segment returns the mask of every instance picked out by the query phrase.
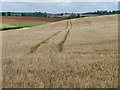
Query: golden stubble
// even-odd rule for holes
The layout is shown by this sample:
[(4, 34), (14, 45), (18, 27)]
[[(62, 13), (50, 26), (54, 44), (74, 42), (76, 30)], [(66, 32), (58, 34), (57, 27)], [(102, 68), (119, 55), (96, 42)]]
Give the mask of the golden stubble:
[[(3, 56), (3, 68), (2, 66), (3, 74), (3, 87), (18, 87), (41, 88), (60, 88), (58, 87), (65, 88), (110, 88), (117, 87), (118, 85), (118, 38), (117, 15), (112, 15), (110, 16), (105, 16), (75, 19), (71, 20), (72, 24), (72, 28), (70, 29), (69, 34), (67, 33), (70, 26), (68, 24), (68, 20), (66, 20), (36, 27), (24, 30), (19, 30), (9, 31), (3, 32), (3, 52), (2, 50)], [(30, 53), (32, 48), (44, 41), (46, 40), (44, 44), (38, 46), (34, 52)], [(62, 43), (62, 51), (59, 51), (59, 45), (64, 39), (64, 43)], [(60, 32), (53, 37), (51, 36), (58, 32)], [(47, 38), (52, 37), (49, 39)]]

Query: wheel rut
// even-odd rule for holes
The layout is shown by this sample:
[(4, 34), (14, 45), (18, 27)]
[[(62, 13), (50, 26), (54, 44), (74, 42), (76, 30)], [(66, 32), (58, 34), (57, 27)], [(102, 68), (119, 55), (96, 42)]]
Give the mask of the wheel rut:
[(67, 31), (63, 39), (58, 45), (58, 51), (61, 52), (63, 51), (64, 43), (65, 43), (67, 38), (69, 34), (71, 29), (72, 29), (72, 21), (70, 19), (69, 23), (67, 20), (67, 25), (65, 29), (67, 30)]
[[(67, 23), (65, 29), (66, 31), (67, 29), (67, 31), (64, 36), (63, 40), (58, 44), (58, 51), (61, 52), (63, 51), (63, 47), (66, 40), (69, 34), (71, 29), (72, 29), (72, 21), (70, 20), (68, 21), (67, 19)], [(59, 31), (55, 33), (46, 39), (36, 45), (32, 47), (31, 46), (30, 53), (34, 53), (40, 46), (44, 44), (52, 38), (56, 36), (61, 32), (63, 31)]]
[(33, 47), (31, 49), (30, 53), (34, 53), (37, 49), (39, 47), (43, 44), (44, 44), (48, 41), (53, 37), (60, 33), (62, 31), (59, 31), (57, 32), (51, 36), (49, 37), (45, 40), (40, 43), (39, 43)]

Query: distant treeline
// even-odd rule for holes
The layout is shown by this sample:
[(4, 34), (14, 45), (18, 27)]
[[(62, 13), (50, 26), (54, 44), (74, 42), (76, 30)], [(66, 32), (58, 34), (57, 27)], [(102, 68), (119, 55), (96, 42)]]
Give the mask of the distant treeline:
[(92, 12), (82, 13), (85, 14), (96, 14), (103, 15), (116, 14), (120, 14), (120, 10), (106, 11), (108, 10), (102, 11), (103, 10), (100, 11), (99, 9), (98, 11)]
[(20, 12), (2, 12), (2, 16), (36, 16), (47, 17), (47, 13), (45, 12), (46, 13), (36, 12), (32, 13)]
[(43, 12), (30, 12), (32, 13), (28, 12), (29, 13), (25, 12), (1, 12), (0, 15), (5, 16), (33, 16), (46, 17), (63, 17), (67, 16), (71, 18), (71, 17), (75, 17), (78, 18), (82, 15), (90, 15), (88, 14), (97, 15), (105, 15), (116, 14), (120, 14), (120, 10), (106, 11), (108, 10), (103, 11), (102, 9), (101, 11), (99, 10), (94, 12), (80, 13), (75, 14), (77, 13), (61, 13), (55, 14)]

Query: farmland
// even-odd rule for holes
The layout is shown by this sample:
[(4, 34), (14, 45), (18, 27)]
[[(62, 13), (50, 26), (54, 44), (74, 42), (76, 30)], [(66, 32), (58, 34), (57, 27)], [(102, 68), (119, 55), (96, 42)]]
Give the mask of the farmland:
[(2, 17), (2, 23), (7, 23), (14, 24), (18, 23), (16, 24), (44, 24), (58, 21), (63, 20), (65, 19), (63, 18), (50, 18), (36, 17), (30, 17), (26, 16), (28, 17), (22, 16), (23, 17), (17, 16), (4, 16), (0, 17), (1, 19)]
[(59, 21), (64, 19), (62, 18), (48, 18), (34, 17), (22, 17), (18, 16), (20, 17), (16, 16), (5, 16), (1, 17), (0, 18), (2, 18), (2, 25), (0, 25), (0, 30), (6, 30), (17, 29), (21, 28), (30, 27), (36, 26), (49, 23)]
[[(81, 18), (77, 19), (65, 20), (55, 22), (48, 20), (50, 22), (44, 21), (44, 20), (40, 22), (33, 19), (29, 21), (23, 21), (26, 23), (43, 24), (43, 25), (26, 29), (19, 30), (3, 31), (2, 34), (2, 66), (3, 84), (2, 82), (3, 87), (16, 88), (20, 87), (31, 88), (69, 88), (113, 88), (118, 87), (118, 16), (116, 15), (92, 17)], [(2, 22), (7, 22), (5, 17)], [(9, 19), (10, 22), (12, 23), (16, 22)]]
[(41, 24), (36, 25), (38, 24), (4, 24), (0, 25), (0, 30), (5, 31), (5, 30), (18, 29), (27, 27), (31, 27), (40, 25)]

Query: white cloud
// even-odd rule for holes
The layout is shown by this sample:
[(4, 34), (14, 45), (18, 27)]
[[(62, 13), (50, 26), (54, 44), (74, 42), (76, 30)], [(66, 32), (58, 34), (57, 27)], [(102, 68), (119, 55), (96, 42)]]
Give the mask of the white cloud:
[(0, 0), (3, 2), (119, 2), (120, 0), (26, 0), (22, 1), (18, 0)]
[(55, 3), (47, 2), (49, 3), (43, 2), (45, 3), (41, 2), (43, 3), (39, 2), (40, 3), (36, 2), (25, 2), (27, 3), (21, 2), (23, 3), (18, 2), (14, 3), (16, 2), (10, 2), (6, 3), (3, 3), (3, 11), (20, 11), (31, 12), (31, 11), (35, 12), (37, 11), (54, 13), (63, 12), (86, 12), (100, 10), (117, 10), (118, 8), (118, 3), (114, 2), (109, 3), (107, 2), (108, 3), (104, 2), (100, 3), (96, 2), (90, 2), (92, 3), (88, 2), (89, 3), (83, 2), (75, 2), (77, 3), (73, 2), (53, 2)]
[(72, 2), (72, 0), (54, 0), (54, 2)]

